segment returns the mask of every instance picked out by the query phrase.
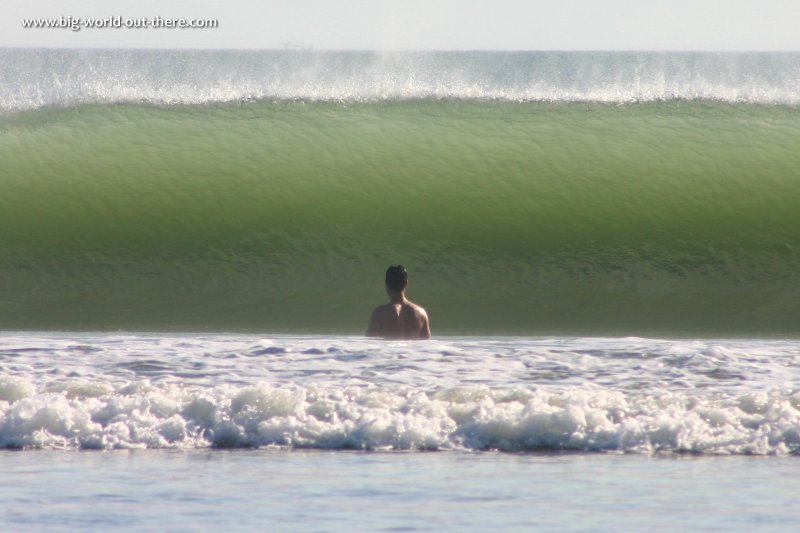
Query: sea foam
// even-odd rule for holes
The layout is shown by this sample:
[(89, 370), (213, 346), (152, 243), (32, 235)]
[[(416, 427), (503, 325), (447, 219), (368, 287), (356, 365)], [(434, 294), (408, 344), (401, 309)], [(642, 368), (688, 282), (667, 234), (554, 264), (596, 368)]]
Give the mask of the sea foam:
[(203, 388), (146, 384), (131, 392), (129, 387), (98, 396), (41, 392), (0, 403), (0, 446), (30, 448), (170, 448), (279, 446), (283, 447), (372, 450), (478, 450), (529, 451), (546, 450), (721, 453), (726, 454), (791, 454), (800, 450), (800, 393), (768, 391), (708, 397), (662, 391), (654, 395), (602, 390), (577, 390), (554, 392), (527, 389), (497, 390), (482, 387), (425, 392), (408, 388), (344, 388), (262, 385)]
[[(72, 449), (263, 447), (381, 450), (619, 451), (640, 453), (793, 454), (800, 452), (800, 390), (795, 376), (784, 368), (796, 364), (797, 343), (770, 341), (656, 341), (641, 339), (566, 339), (450, 340), (421, 343), (378, 343), (356, 339), (288, 338), (256, 341), (243, 337), (134, 337), (124, 341), (103, 336), (82, 339), (79, 345), (100, 348), (99, 353), (78, 355), (64, 339), (48, 338), (49, 355), (20, 352), (20, 346), (34, 343), (24, 337), (3, 340), (3, 376), (0, 380), (0, 443), (1, 447)], [(730, 374), (737, 368), (742, 378), (710, 377), (706, 370), (709, 361)], [(129, 362), (141, 358), (144, 347), (151, 365), (133, 370)], [(540, 371), (557, 366), (563, 370), (562, 375), (547, 375)], [(58, 354), (66, 356), (57, 363), (48, 357)], [(264, 351), (265, 346), (280, 347), (283, 351)]]

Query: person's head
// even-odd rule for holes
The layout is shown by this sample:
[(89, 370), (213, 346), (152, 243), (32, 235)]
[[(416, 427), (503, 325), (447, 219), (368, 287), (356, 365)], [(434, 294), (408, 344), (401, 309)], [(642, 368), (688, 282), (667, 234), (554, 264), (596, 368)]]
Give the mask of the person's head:
[(387, 290), (388, 291), (400, 292), (404, 290), (408, 284), (408, 274), (405, 268), (401, 265), (392, 265), (386, 271), (385, 278), (385, 282)]

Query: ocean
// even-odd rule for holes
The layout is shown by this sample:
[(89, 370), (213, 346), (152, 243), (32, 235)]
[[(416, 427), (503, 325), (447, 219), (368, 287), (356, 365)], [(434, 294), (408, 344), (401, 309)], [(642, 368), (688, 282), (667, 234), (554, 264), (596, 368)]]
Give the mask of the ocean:
[[(793, 500), (800, 431), (800, 53), (782, 53), (168, 51), (0, 49), (0, 472), (0, 523), (4, 530), (47, 531), (126, 529), (171, 531), (262, 528), (304, 531), (375, 530), (790, 530), (800, 522)], [(433, 340), (383, 342), (362, 337), (371, 309), (384, 301), (383, 271), (400, 262), (410, 269), (409, 296), (429, 310)]]

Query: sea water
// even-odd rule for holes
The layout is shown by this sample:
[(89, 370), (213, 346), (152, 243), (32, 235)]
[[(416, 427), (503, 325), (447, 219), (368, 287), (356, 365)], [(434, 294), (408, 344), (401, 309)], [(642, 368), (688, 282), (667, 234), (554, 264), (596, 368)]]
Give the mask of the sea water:
[(795, 497), (799, 488), (795, 458), (736, 456), (718, 457), (560, 454), (432, 453), (428, 454), (259, 450), (159, 451), (121, 451), (102, 453), (39, 451), (34, 453), (0, 452), (2, 515), (0, 523), (5, 531), (74, 531), (78, 530), (163, 531), (258, 530), (281, 531), (623, 531), (792, 531), (800, 520)]
[(787, 530), (800, 520), (793, 498), (799, 487), (795, 464), (800, 442), (800, 343), (792, 340), (673, 340), (633, 338), (441, 338), (429, 341), (377, 341), (354, 337), (157, 334), (6, 333), (0, 340), (0, 467), (4, 473), (2, 522), (7, 530), (141, 529), (166, 531), (261, 528), (306, 531), (463, 529), (468, 530), (671, 530)]
[[(476, 52), (155, 51), (2, 49), (0, 53), (0, 360), (0, 464), (3, 530), (146, 529), (415, 530), (419, 529), (674, 530), (788, 530), (797, 526), (795, 464), (800, 444), (800, 277), (800, 54)], [(370, 310), (384, 299), (382, 271), (398, 261), (411, 270), (410, 296), (429, 309), (435, 339), (422, 342), (385, 342), (361, 338)]]
[(363, 318), (384, 295), (382, 274), (390, 263), (403, 263), (411, 273), (411, 293), (431, 312), (437, 334), (753, 337), (797, 335), (800, 318), (800, 125), (800, 54), (508, 53), (427, 53), (1, 50), (0, 55), (0, 326), (21, 330), (266, 331), (273, 333), (350, 334), (364, 331)]

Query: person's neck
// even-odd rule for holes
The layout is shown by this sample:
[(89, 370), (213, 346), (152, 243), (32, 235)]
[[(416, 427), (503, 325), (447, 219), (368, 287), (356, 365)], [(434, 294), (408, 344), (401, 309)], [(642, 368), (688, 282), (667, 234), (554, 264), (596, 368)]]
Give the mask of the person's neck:
[(406, 299), (403, 291), (391, 291), (387, 294), (389, 295), (390, 303), (395, 304), (401, 304), (406, 303)]

